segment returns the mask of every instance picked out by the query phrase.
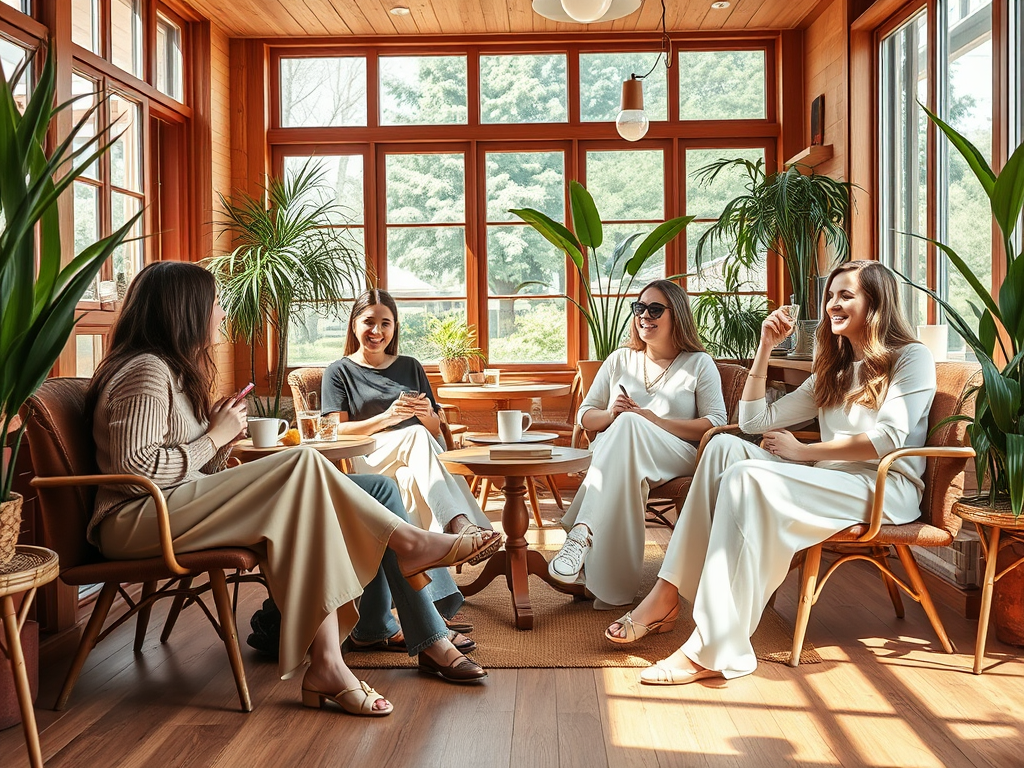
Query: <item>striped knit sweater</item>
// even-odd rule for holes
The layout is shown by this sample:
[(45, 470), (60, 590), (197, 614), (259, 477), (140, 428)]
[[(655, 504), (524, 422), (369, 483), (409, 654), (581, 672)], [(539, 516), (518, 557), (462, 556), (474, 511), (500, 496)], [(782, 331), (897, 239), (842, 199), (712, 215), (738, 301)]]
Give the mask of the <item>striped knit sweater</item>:
[[(226, 446), (218, 451), (212, 440), (206, 433), (209, 422), (196, 420), (191, 404), (167, 364), (154, 354), (142, 354), (126, 363), (111, 379), (100, 395), (94, 415), (93, 433), (97, 451), (97, 464), (102, 473), (140, 475), (149, 478), (164, 492), (223, 468), (230, 449)], [(98, 545), (94, 529), (107, 516), (115, 512), (130, 501), (148, 495), (142, 486), (100, 486), (97, 495), (94, 514), (88, 527), (88, 539)]]

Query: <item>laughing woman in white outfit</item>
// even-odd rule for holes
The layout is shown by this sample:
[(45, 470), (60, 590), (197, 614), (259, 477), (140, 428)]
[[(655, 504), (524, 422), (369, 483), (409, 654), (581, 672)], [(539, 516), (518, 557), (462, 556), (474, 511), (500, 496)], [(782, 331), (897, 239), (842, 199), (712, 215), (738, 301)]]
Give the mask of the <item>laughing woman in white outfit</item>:
[(696, 443), (708, 428), (726, 423), (726, 413), (717, 366), (701, 345), (685, 292), (675, 283), (659, 279), (646, 286), (631, 307), (634, 315), (628, 345), (612, 354), (602, 366), (578, 412), (577, 421), (585, 429), (600, 432), (592, 443), (593, 459), (585, 479), (561, 523), (570, 531), (565, 544), (548, 566), (551, 577), (563, 583), (585, 583), (599, 609), (632, 603), (639, 586), (645, 540), (644, 512), (650, 487), (695, 470)]
[(355, 472), (390, 476), (398, 482), (411, 522), (426, 530), (458, 532), (472, 525), (485, 529), (491, 528), (463, 478), (452, 476), (436, 457), (444, 450), (434, 437), (440, 433), (440, 422), (432, 390), (421, 365), (415, 358), (398, 354), (399, 330), (397, 306), (388, 292), (374, 289), (364, 293), (355, 301), (349, 320), (344, 357), (327, 367), (322, 384), (322, 409), (325, 414), (336, 413), (340, 421), (339, 432), (343, 434), (374, 435), (376, 449), (367, 456), (352, 459)]
[[(679, 595), (692, 602), (696, 628), (678, 652), (641, 673), (642, 683), (677, 684), (713, 676), (732, 678), (753, 672), (757, 662), (749, 640), (772, 593), (784, 582), (794, 554), (868, 518), (878, 459), (893, 449), (922, 446), (927, 438), (927, 418), (936, 388), (934, 363), (926, 347), (916, 342), (900, 311), (896, 278), (878, 262), (854, 261), (835, 269), (826, 284), (825, 314), (817, 329), (813, 374), (799, 389), (767, 407), (764, 384), (770, 350), (792, 330), (792, 321), (778, 309), (763, 323), (761, 340), (740, 404), (740, 426), (746, 433), (763, 433), (766, 450), (733, 436), (717, 436), (708, 445), (677, 523), (656, 585), (640, 605), (609, 628), (606, 637), (616, 643), (632, 642), (650, 632), (665, 631), (678, 611)], [(887, 480), (884, 515), (889, 522), (905, 523), (919, 517), (925, 459), (909, 458), (895, 462)], [(782, 427), (818, 417), (823, 442), (803, 445)]]

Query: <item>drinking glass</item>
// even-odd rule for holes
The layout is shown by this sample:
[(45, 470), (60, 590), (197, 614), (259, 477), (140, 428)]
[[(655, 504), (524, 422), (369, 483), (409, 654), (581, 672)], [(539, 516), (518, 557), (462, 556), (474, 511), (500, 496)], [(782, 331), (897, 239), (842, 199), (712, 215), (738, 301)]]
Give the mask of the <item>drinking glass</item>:
[(483, 384), (486, 386), (498, 386), (500, 383), (500, 369), (485, 369), (483, 370), (484, 378)]

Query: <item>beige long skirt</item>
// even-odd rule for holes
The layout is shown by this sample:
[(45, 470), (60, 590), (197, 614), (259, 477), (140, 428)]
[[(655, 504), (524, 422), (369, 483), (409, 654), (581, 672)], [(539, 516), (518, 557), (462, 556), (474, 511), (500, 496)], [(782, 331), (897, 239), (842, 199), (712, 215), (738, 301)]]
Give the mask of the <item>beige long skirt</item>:
[[(175, 551), (186, 552), (225, 546), (245, 546), (257, 552), (272, 595), (282, 614), (279, 668), (282, 678), (292, 677), (303, 664), (312, 641), (324, 619), (337, 610), (341, 637), (347, 636), (359, 617), (354, 601), (376, 574), (391, 534), (401, 521), (354, 483), (314, 449), (299, 447), (187, 483), (171, 490), (167, 497)], [(160, 555), (154, 502), (148, 497), (134, 502), (103, 520), (99, 527), (100, 549), (108, 558), (135, 559)]]

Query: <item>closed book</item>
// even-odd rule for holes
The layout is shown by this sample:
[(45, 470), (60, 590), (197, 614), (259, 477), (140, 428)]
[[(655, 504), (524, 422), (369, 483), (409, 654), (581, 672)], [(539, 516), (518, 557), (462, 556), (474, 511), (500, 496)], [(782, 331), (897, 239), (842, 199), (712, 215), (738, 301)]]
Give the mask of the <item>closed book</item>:
[(552, 450), (550, 446), (538, 445), (505, 445), (492, 446), (489, 450), (489, 457), (493, 460), (529, 460), (550, 459), (552, 456)]

